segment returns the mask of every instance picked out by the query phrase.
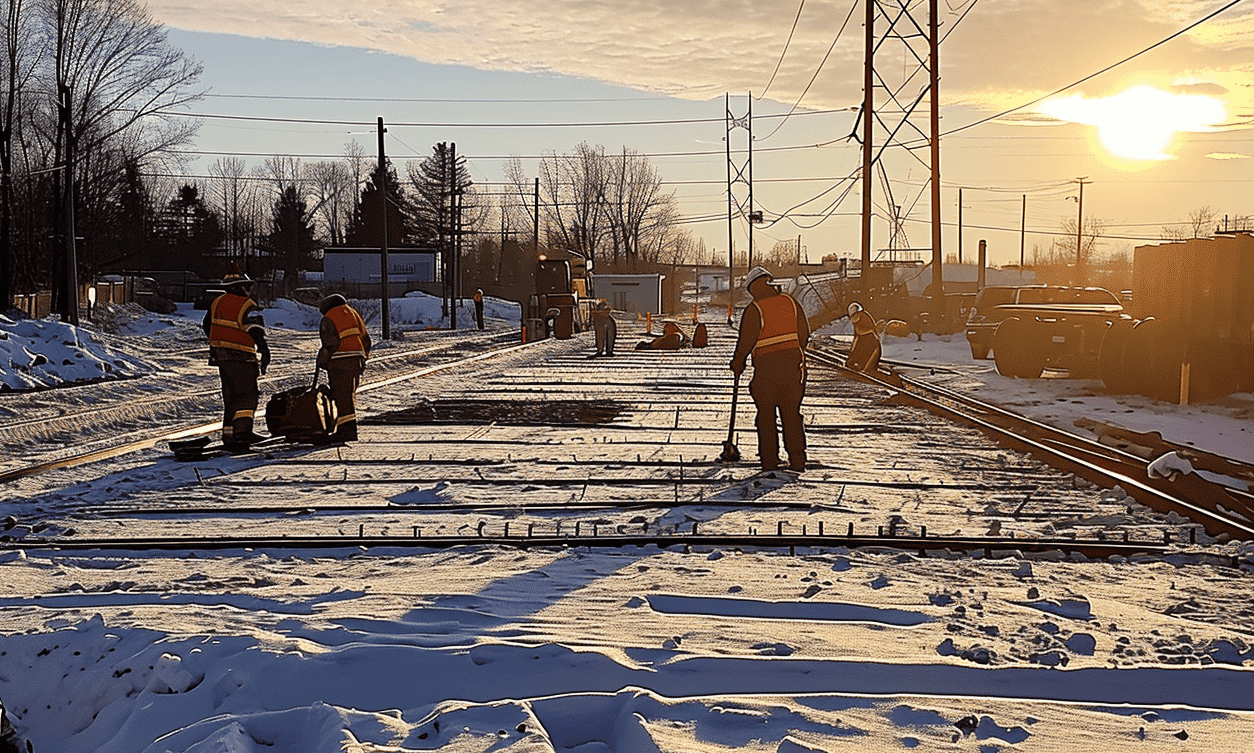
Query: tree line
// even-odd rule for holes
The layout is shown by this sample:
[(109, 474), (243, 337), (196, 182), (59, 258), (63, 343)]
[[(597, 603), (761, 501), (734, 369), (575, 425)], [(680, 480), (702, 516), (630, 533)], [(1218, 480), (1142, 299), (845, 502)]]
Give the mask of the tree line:
[(76, 322), (74, 284), (117, 269), (188, 269), (210, 279), (234, 267), (260, 278), (279, 270), (291, 282), (299, 269), (317, 268), (320, 249), (326, 246), (378, 246), (382, 239), (381, 186), (386, 185), (389, 245), (463, 251), (476, 267), (465, 270), (477, 281), (499, 278), (505, 255), (560, 249), (594, 260), (599, 271), (626, 271), (687, 258), (696, 250), (690, 235), (681, 229), (673, 193), (665, 192), (660, 175), (644, 156), (625, 147), (618, 154), (582, 142), (570, 154), (547, 153), (530, 180), (517, 157), (507, 165), (505, 184), (490, 193), (476, 186), (454, 145), (441, 141), (426, 159), (406, 162), (402, 179), (393, 163), (348, 142), (340, 159), (312, 162), (279, 155), (252, 166), (239, 157), (222, 157), (209, 166), (207, 178), (181, 179), (200, 123), (187, 110), (203, 98), (202, 66), (169, 43), (165, 31), (136, 0), (8, 0), (0, 73), (0, 300), (6, 309), (16, 294), (52, 290), (55, 311)]

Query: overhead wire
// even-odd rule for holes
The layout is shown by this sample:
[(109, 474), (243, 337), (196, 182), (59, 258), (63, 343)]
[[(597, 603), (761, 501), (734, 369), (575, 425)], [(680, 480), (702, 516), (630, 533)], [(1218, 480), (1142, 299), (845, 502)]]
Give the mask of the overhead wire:
[(1049, 93), (1004, 111), (947, 131), (941, 135), (948, 136), (997, 119), (1034, 105), (1099, 76), (1155, 49), (1205, 23), (1244, 1), (1242, 0), (1232, 0), (1225, 5), (1161, 40), (1135, 53)]
[(848, 24), (857, 6), (858, 0), (854, 0), (849, 12), (824, 56), (808, 83), (789, 111), (770, 133), (760, 139), (764, 141), (773, 136), (796, 111), (821, 72)]
[(775, 68), (762, 92), (761, 97), (765, 97), (777, 75), (784, 60), (796, 30), (804, 8), (806, 0), (801, 0), (794, 20), (783, 49), (777, 62)]

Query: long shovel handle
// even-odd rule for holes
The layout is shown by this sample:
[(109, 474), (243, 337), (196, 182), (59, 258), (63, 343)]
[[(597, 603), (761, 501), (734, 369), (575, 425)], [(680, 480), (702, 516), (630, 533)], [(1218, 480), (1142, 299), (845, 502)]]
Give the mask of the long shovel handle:
[(729, 424), (729, 428), (727, 442), (732, 443), (734, 438), (734, 434), (736, 413), (740, 379), (740, 374), (736, 374), (734, 377), (730, 419)]

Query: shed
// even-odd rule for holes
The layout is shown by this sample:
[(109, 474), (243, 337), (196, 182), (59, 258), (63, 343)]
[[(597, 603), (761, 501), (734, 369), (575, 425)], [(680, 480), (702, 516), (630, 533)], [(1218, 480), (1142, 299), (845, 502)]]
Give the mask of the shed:
[[(376, 247), (329, 247), (324, 250), (323, 271), (323, 283), (327, 286), (364, 292), (371, 287), (377, 294), (381, 276), (380, 249)], [(437, 281), (438, 252), (432, 250), (408, 247), (389, 249), (388, 258), (389, 293), (395, 295), (423, 288), (423, 284)]]
[(662, 283), (666, 275), (656, 274), (590, 274), (592, 289), (591, 297), (604, 298), (614, 309), (639, 314), (650, 313), (663, 314), (663, 306)]

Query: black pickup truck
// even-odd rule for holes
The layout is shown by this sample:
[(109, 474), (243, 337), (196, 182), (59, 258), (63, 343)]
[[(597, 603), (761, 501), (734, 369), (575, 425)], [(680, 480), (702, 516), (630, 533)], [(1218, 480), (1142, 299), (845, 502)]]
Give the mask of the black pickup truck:
[(1038, 378), (1047, 366), (1070, 371), (1074, 377), (1096, 373), (1098, 355), (1105, 332), (1114, 321), (1130, 319), (1116, 295), (1102, 288), (1034, 285), (1007, 287), (986, 287), (979, 291), (968, 315), (965, 333), (974, 359), (985, 359), (992, 352), (999, 373), (1006, 376)]

